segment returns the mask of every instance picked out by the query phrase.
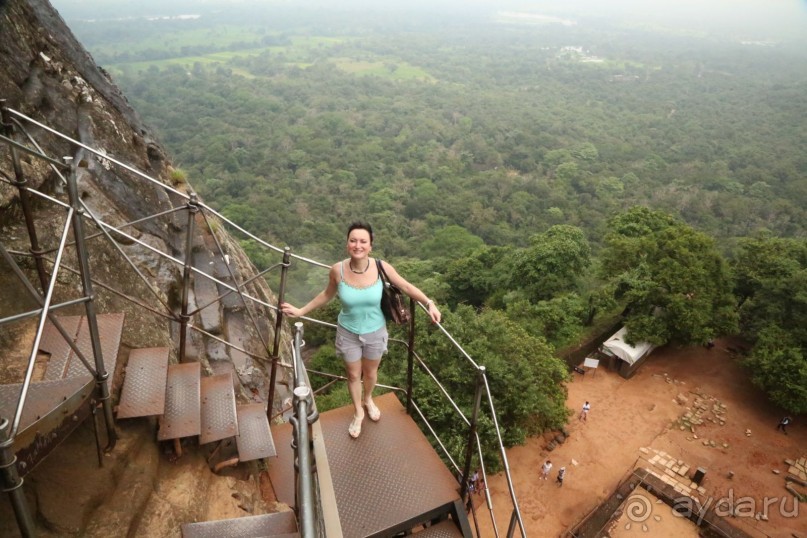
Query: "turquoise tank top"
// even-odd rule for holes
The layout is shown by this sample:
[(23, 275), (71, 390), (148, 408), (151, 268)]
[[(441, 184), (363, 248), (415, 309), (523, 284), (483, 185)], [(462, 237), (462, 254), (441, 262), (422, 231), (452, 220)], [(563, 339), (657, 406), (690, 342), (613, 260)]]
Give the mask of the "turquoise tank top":
[(338, 323), (352, 333), (360, 335), (375, 332), (387, 324), (380, 306), (382, 291), (382, 282), (380, 278), (367, 288), (356, 288), (351, 286), (344, 281), (344, 263), (340, 263), (340, 275), (341, 279), (338, 286), (338, 295), (342, 305), (342, 309), (338, 317)]

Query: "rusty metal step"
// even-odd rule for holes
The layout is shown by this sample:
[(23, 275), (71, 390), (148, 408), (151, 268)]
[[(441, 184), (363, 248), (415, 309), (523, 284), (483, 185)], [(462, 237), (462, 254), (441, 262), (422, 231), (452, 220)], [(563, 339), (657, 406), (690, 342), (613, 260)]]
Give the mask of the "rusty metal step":
[(240, 461), (251, 461), (257, 459), (272, 457), (277, 455), (264, 404), (253, 404), (241, 405), (237, 407), (239, 434), (236, 439)]
[(236, 411), (236, 404), (232, 372), (202, 378), (200, 387), (201, 405), (201, 425), (200, 444), (204, 444), (238, 435), (239, 429)]
[(224, 520), (213, 521), (185, 524), (181, 526), (181, 534), (183, 538), (233, 538), (286, 537), (299, 536), (297, 529), (297, 522), (292, 511), (281, 512)]
[(166, 400), (165, 413), (161, 421), (157, 440), (167, 440), (199, 435), (201, 431), (200, 402), (200, 364), (196, 362), (175, 364), (168, 367), (166, 390)]
[(117, 415), (118, 419), (137, 417), (163, 415), (165, 408), (165, 401), (169, 351), (168, 347), (135, 349), (130, 352)]

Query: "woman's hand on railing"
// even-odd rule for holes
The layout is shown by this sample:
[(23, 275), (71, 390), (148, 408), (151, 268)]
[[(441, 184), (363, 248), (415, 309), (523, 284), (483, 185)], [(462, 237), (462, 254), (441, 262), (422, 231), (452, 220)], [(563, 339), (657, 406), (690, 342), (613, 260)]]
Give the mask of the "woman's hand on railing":
[(299, 317), (302, 315), (300, 309), (295, 307), (289, 303), (280, 303), (280, 309), (283, 313), (283, 314), (293, 318)]
[(427, 304), (427, 311), (433, 323), (440, 323), (441, 319), (441, 313), (434, 303), (433, 301), (429, 300)]

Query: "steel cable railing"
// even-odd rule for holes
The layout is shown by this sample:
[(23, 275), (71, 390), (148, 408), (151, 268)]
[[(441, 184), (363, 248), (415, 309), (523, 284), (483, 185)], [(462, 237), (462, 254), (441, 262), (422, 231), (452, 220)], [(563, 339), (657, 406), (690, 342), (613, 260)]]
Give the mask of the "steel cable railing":
[[(330, 268), (326, 264), (301, 256), (290, 254), (288, 248), (282, 249), (263, 240), (190, 195), (172, 187), (108, 155), (104, 151), (95, 149), (65, 135), (12, 109), (4, 107), (3, 111), (14, 116), (14, 121), (23, 129), (22, 122), (28, 122), (55, 136), (104, 160), (114, 164), (161, 189), (177, 196), (202, 210), (206, 221), (208, 213), (215, 216), (228, 226), (265, 248), (291, 257), (304, 263), (323, 268)], [(492, 420), (508, 486), (508, 490), (513, 506), (513, 515), (508, 535), (512, 535), (515, 521), (520, 525), (522, 535), (526, 536), (514, 488), (489, 385), (483, 368), (473, 359), (441, 324), (435, 324), (462, 357), (466, 359), (473, 370), (479, 373), (487, 404)], [(188, 267), (187, 262), (165, 253), (122, 229), (158, 217), (154, 214), (119, 226), (112, 226), (94, 215), (83, 216), (90, 219), (101, 231), (91, 236), (103, 235), (114, 244), (113, 234), (139, 245), (160, 257), (180, 266)], [(216, 299), (220, 300), (230, 293), (237, 293), (245, 304), (249, 302), (275, 311), (278, 323), (282, 315), (278, 307), (244, 292), (242, 288), (270, 270), (288, 264), (276, 264), (239, 284), (233, 277), (235, 287), (191, 265), (189, 269), (193, 274), (209, 280), (227, 291)], [(421, 370), (437, 384), (440, 392), (447, 400), (466, 426), (475, 427), (427, 365), (423, 359), (410, 348), (410, 352)], [(44, 154), (37, 143), (35, 151), (7, 137), (0, 137), (0, 141), (10, 144), (14, 147), (45, 160), (55, 169), (65, 165)], [(436, 434), (419, 407), (415, 403), (414, 408), (433, 435), (455, 469), (459, 471), (459, 466)], [(478, 432), (472, 431), (470, 441), (474, 440), (486, 485), (487, 479)], [(70, 206), (57, 199), (34, 190), (28, 191), (71, 211)], [(461, 488), (465, 493), (471, 445), (469, 444)], [(492, 503), (489, 492), (486, 488), (486, 498), (496, 536), (499, 535), (493, 514)], [(307, 317), (301, 317), (306, 321), (335, 329), (333, 324)], [(183, 206), (160, 211), (161, 216), (184, 210)], [(202, 331), (206, 335), (231, 346), (228, 342)], [(240, 348), (235, 348), (254, 358), (259, 357)], [(197, 313), (211, 303), (195, 310), (191, 314)], [(64, 248), (63, 244), (57, 253), (58, 257)], [(208, 222), (210, 233), (215, 234)], [(216, 240), (218, 249), (223, 250)], [(426, 311), (425, 307), (419, 304), (420, 308)], [(400, 391), (405, 389), (390, 387)], [(191, 325), (192, 329), (202, 330)], [(127, 257), (129, 264), (134, 265)], [(400, 342), (409, 347), (408, 343)], [(292, 366), (280, 363), (286, 367)], [(85, 210), (90, 213), (83, 203)]]
[[(514, 508), (513, 512), (512, 521), (518, 524), (521, 530), (522, 536), (527, 536), (516, 497), (509, 465), (504, 447), (488, 382), (484, 367), (478, 365), (456, 341), (441, 324), (436, 324), (458, 350), (480, 374), (492, 420), (508, 486)], [(422, 370), (439, 389), (441, 393), (464, 423), (470, 427), (472, 423), (451, 396), (448, 391), (418, 353), (411, 350), (413, 356)], [(418, 405), (413, 400), (413, 408), (445, 456), (458, 475), (464, 476), (463, 482), (467, 485), (467, 477), (448, 449), (438, 433)], [(482, 445), (478, 433), (474, 431), (475, 446), (484, 482), (487, 486), (487, 472), (482, 451)], [(495, 518), (492, 499), (489, 490), (486, 485), (485, 494), (487, 509), (495, 536), (500, 536)], [(305, 320), (321, 326), (336, 329), (335, 324), (313, 318), (301, 317)], [(345, 380), (344, 376), (309, 370), (309, 372)], [(400, 339), (390, 338), (389, 342), (399, 344), (408, 348), (408, 343)], [(385, 386), (378, 383), (377, 387), (404, 392), (404, 388)], [(507, 535), (511, 537), (514, 527), (512, 523)], [(419, 304), (420, 308), (427, 313), (426, 307)]]
[[(9, 113), (77, 146), (94, 154), (100, 158), (113, 163), (160, 188), (178, 196), (186, 200), (190, 200), (190, 195), (173, 188), (154, 178), (110, 156), (103, 152), (82, 143), (66, 135), (11, 108), (5, 108)], [(204, 203), (199, 201), (199, 205), (225, 222), (246, 236), (268, 249), (283, 253), (285, 250), (269, 243), (240, 226)], [(292, 256), (298, 260), (325, 268), (329, 267), (315, 260), (296, 255)], [(34, 154), (58, 166), (64, 164), (43, 154)], [(29, 149), (12, 140), (5, 137), (0, 137), (4, 141), (30, 152)]]

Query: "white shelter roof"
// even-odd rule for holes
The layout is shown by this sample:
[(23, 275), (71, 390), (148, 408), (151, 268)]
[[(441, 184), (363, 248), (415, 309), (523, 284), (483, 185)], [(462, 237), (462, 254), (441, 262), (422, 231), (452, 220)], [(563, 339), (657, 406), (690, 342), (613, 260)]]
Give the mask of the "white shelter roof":
[(602, 348), (606, 351), (614, 355), (627, 362), (631, 365), (652, 351), (654, 346), (647, 342), (640, 342), (633, 346), (627, 343), (624, 339), (627, 328), (623, 327), (602, 344)]

